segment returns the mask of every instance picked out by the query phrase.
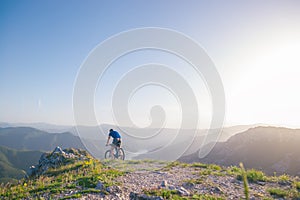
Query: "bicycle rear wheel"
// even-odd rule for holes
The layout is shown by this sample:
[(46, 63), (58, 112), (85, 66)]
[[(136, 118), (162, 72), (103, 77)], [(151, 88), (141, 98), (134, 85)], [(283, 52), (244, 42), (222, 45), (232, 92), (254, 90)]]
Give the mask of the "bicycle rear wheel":
[(117, 159), (124, 160), (125, 158), (125, 153), (123, 149), (122, 148), (118, 148), (118, 152), (117, 156), (118, 154)]

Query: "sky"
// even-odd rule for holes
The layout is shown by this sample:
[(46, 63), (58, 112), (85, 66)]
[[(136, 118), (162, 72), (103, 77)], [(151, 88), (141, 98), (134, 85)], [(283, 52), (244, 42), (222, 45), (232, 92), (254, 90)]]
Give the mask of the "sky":
[[(175, 30), (188, 36), (199, 44), (213, 61), (222, 81), (226, 100), (225, 125), (232, 125), (261, 123), (296, 127), (300, 127), (300, 93), (298, 93), (300, 68), (300, 1), (277, 1), (174, 1), (50, 1), (26, 1), (2, 0), (0, 8), (0, 122), (21, 122), (25, 123), (40, 122), (65, 125), (74, 124), (73, 101), (74, 85), (81, 66), (93, 49), (108, 38), (121, 32), (133, 29), (147, 27), (159, 27)], [(197, 79), (187, 64), (175, 57), (162, 52), (144, 51), (122, 57), (111, 66), (95, 90), (95, 112), (98, 122), (115, 123), (110, 108), (113, 89), (124, 74), (133, 67), (147, 63), (158, 63), (169, 64), (191, 84), (199, 104), (200, 118), (205, 125), (209, 124), (212, 113), (209, 93), (202, 79)], [(135, 92), (128, 104), (130, 116), (137, 126), (146, 126), (151, 122), (150, 112), (153, 105), (161, 105), (165, 110), (167, 127), (179, 127), (181, 108), (176, 97), (157, 85), (151, 85)]]

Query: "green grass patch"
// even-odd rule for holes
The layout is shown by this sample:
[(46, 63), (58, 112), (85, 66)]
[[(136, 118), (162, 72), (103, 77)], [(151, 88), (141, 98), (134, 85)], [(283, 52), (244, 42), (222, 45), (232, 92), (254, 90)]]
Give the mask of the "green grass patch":
[(83, 187), (84, 188), (92, 188), (96, 187), (96, 185), (98, 181), (97, 177), (91, 176), (87, 176), (89, 177), (82, 177), (77, 180), (77, 183), (78, 185)]
[(287, 196), (288, 196), (288, 191), (278, 188), (270, 188), (267, 190), (270, 194), (271, 195), (277, 197), (279, 197), (283, 198)]
[(51, 190), (50, 188), (50, 193), (53, 194), (59, 194), (65, 191), (65, 189), (63, 188), (52, 188)]
[(274, 188), (270, 188), (266, 191), (270, 192), (268, 193), (275, 198), (279, 198), (292, 199), (300, 199), (300, 194), (297, 190), (293, 189), (288, 189)]
[(173, 161), (175, 162), (171, 162), (166, 165), (163, 169), (165, 170), (169, 170), (173, 168), (174, 167), (179, 167), (182, 163), (178, 161)]
[[(249, 182), (254, 182), (254, 183), (259, 181), (263, 181), (263, 182), (267, 180), (267, 178), (265, 174), (261, 171), (253, 169), (249, 169), (251, 170), (247, 170), (246, 173), (247, 178)], [(237, 177), (238, 180), (242, 180), (242, 175), (240, 174), (238, 174)]]
[(81, 163), (77, 163), (72, 165), (66, 165), (56, 169), (50, 169), (44, 174), (47, 175), (52, 176), (56, 176), (61, 174), (63, 173), (67, 173), (81, 168), (85, 165), (84, 164), (83, 162), (79, 162)]
[(97, 179), (105, 183), (103, 184), (107, 187), (114, 185), (118, 185), (118, 183), (114, 182), (114, 179), (125, 174), (126, 173), (118, 170), (113, 169), (109, 169), (107, 170), (106, 170), (100, 173), (97, 177)]
[(298, 190), (300, 190), (300, 182), (294, 182), (294, 187)]
[(185, 180), (182, 182), (197, 184), (202, 184), (204, 182), (203, 178), (199, 178), (195, 179), (191, 179)]
[(176, 190), (156, 189), (158, 190), (149, 190), (144, 191), (145, 194), (149, 196), (159, 196), (164, 198), (162, 199), (183, 200), (187, 199), (189, 198), (181, 197)]
[(61, 199), (63, 200), (70, 199), (74, 199), (82, 197), (82, 194), (81, 193), (78, 193), (68, 196), (65, 197)]
[(199, 175), (204, 176), (210, 175), (214, 172), (210, 169), (205, 169), (201, 171), (200, 170)]
[(190, 164), (191, 167), (200, 168), (206, 168), (209, 166), (207, 164), (199, 163), (194, 163)]
[(65, 199), (73, 199), (80, 198), (82, 194), (89, 193), (98, 193), (101, 191), (94, 189), (99, 181), (103, 182), (104, 186), (118, 185), (114, 180), (115, 178), (124, 174), (124, 172), (114, 169), (103, 166), (99, 161), (92, 159), (80, 161), (66, 165), (61, 166), (54, 169), (50, 169), (43, 175), (38, 177), (25, 180), (26, 179), (21, 180), (19, 184), (11, 185), (13, 184), (2, 184), (0, 188), (0, 199), (39, 199), (39, 197), (45, 194), (49, 195), (49, 198), (56, 199), (58, 194), (68, 194), (71, 190), (74, 191), (74, 189), (79, 192), (70, 196), (66, 196)]
[(220, 172), (222, 171), (222, 167), (221, 167), (218, 165), (210, 164), (212, 165), (207, 165), (207, 167), (201, 170), (199, 173), (200, 176), (214, 175), (217, 176), (225, 176), (225, 173)]
[(212, 170), (219, 171), (223, 170), (222, 169), (222, 167), (218, 165), (213, 164), (209, 164), (211, 165), (208, 165), (208, 168)]
[(29, 193), (32, 193), (33, 194), (47, 190), (51, 190), (55, 188), (61, 187), (61, 183), (54, 183), (52, 184), (44, 186), (46, 185), (42, 185), (37, 188), (30, 190), (29, 189)]
[(226, 199), (222, 197), (212, 196), (214, 195), (202, 194), (194, 194), (191, 199), (196, 200), (224, 200)]
[(95, 193), (93, 194), (102, 193), (102, 191), (95, 189), (91, 188), (89, 189), (83, 190), (78, 193), (84, 194), (88, 194)]
[(236, 166), (230, 166), (232, 167), (228, 167), (226, 171), (227, 174), (230, 175), (235, 175), (236, 176), (241, 174), (241, 168), (240, 168)]
[(278, 177), (279, 182), (280, 181), (289, 181), (291, 179), (289, 175), (285, 174), (281, 175)]
[(292, 183), (292, 179), (289, 175), (285, 174), (284, 174), (282, 175), (281, 175), (275, 178), (275, 182), (277, 182), (281, 184), (291, 184)]

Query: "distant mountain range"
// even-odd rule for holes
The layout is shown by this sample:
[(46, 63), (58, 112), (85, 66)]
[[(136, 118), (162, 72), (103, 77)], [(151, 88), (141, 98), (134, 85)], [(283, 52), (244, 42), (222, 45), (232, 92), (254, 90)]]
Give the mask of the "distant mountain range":
[(274, 172), (281, 174), (286, 173), (294, 175), (300, 175), (300, 129), (294, 129), (271, 127), (256, 127), (235, 135), (226, 141), (224, 142), (218, 142), (207, 156), (201, 159), (198, 158), (198, 151), (192, 154), (180, 158), (179, 160), (186, 162), (196, 162), (213, 163), (226, 166), (237, 165), (242, 161), (247, 168), (253, 168), (260, 169), (270, 174)]
[(20, 151), (9, 148), (2, 146), (0, 146), (0, 184), (1, 182), (5, 182), (12, 181), (18, 179), (23, 178), (26, 173), (25, 171), (27, 171), (30, 166), (37, 162), (43, 152), (39, 151)]
[[(185, 155), (187, 155), (195, 152), (201, 147), (207, 133), (207, 130), (203, 129), (198, 130), (190, 129), (184, 129), (178, 134), (179, 130), (173, 128), (155, 129), (145, 128), (147, 129), (137, 128), (121, 127), (117, 127), (113, 125), (105, 124), (97, 126), (80, 126), (74, 127), (69, 131), (76, 135), (80, 135), (81, 138), (84, 138), (89, 141), (84, 141), (86, 145), (97, 152), (101, 152), (102, 148), (101, 144), (104, 144), (107, 138), (109, 128), (112, 128), (120, 132), (122, 136), (123, 140), (123, 147), (129, 152), (134, 152), (128, 156), (131, 158), (138, 159), (157, 158), (164, 159), (166, 158), (173, 159), (173, 154), (176, 149), (181, 149), (182, 146), (188, 147), (187, 143), (191, 145), (186, 150)], [(259, 124), (254, 124), (252, 125), (243, 125), (228, 127), (222, 129), (219, 136), (218, 141), (224, 141), (228, 140), (231, 136), (249, 129), (253, 127), (259, 126)], [(176, 137), (180, 137), (176, 142), (172, 142), (172, 146), (169, 152), (164, 152), (163, 156), (154, 153), (150, 155), (150, 152), (153, 152), (162, 148)], [(101, 153), (95, 156), (101, 158)], [(97, 143), (93, 142), (97, 139)], [(196, 137), (193, 139), (194, 134)]]
[(61, 146), (62, 148), (66, 148), (71, 147), (85, 149), (85, 148), (80, 139), (80, 138), (68, 132), (62, 133), (50, 133), (33, 128), (27, 127), (9, 127), (7, 128), (0, 128), (0, 145), (19, 150), (31, 150), (48, 151), (52, 150), (57, 146)]
[[(207, 147), (203, 143), (206, 130), (199, 130), (192, 143), (185, 153), (179, 160), (187, 162), (194, 162), (215, 163), (221, 165), (236, 165), (243, 162), (246, 167), (260, 169), (270, 174), (274, 172), (281, 173), (287, 173), (295, 175), (300, 175), (300, 129), (293, 129), (273, 127), (266, 127), (260, 126), (254, 125), (227, 127), (222, 130), (219, 136), (218, 141), (214, 147), (207, 156), (201, 159), (198, 156), (199, 149), (203, 150)], [(106, 149), (105, 144), (107, 137), (107, 132), (109, 128), (113, 128), (121, 132), (124, 140), (123, 146), (126, 151), (127, 158), (142, 159), (148, 158), (150, 152), (160, 148), (174, 136), (178, 130), (174, 129), (164, 129), (163, 134), (147, 139), (148, 136), (160, 130), (153, 129), (141, 130), (134, 128), (126, 128), (129, 134), (135, 133), (137, 137), (132, 137), (124, 133), (123, 130), (111, 125), (102, 125), (91, 127), (86, 126), (70, 127), (70, 132), (64, 132), (52, 133), (34, 128), (28, 127), (12, 127), (0, 128), (0, 145), (19, 150), (51, 151), (57, 146), (63, 148), (67, 148), (71, 147), (89, 150), (96, 158), (103, 159), (103, 154)], [(173, 152), (184, 144), (194, 131), (188, 129), (183, 131), (178, 142), (174, 143), (169, 152), (165, 152), (165, 156), (160, 158), (171, 157)], [(10, 124), (0, 124), (3, 127)], [(55, 128), (47, 127), (53, 130)], [(79, 130), (79, 135), (76, 131)]]
[(1, 128), (16, 127), (29, 127), (37, 129), (50, 133), (57, 133), (70, 132), (71, 129), (72, 131), (73, 126), (63, 125), (57, 125), (45, 123), (40, 122), (38, 123), (14, 123), (0, 122), (0, 126)]
[[(205, 144), (205, 135), (208, 131), (203, 129), (199, 130), (185, 129), (178, 134), (178, 129), (167, 128), (161, 129), (147, 129), (123, 127), (118, 127), (108, 124), (104, 124), (97, 126), (67, 126), (55, 125), (44, 123), (32, 123), (28, 124), (20, 123), (0, 123), (0, 127), (15, 128), (14, 133), (22, 132), (28, 134), (25, 140), (16, 143), (12, 136), (0, 144), (19, 149), (37, 149), (48, 150), (52, 149), (54, 145), (68, 144), (67, 148), (73, 143), (77, 144), (80, 138), (85, 150), (86, 149), (97, 158), (103, 158), (103, 154), (106, 149), (105, 145), (107, 138), (109, 129), (112, 128), (119, 131), (122, 136), (124, 149), (127, 150), (127, 158), (142, 159), (150, 158), (169, 159), (173, 160), (179, 158), (175, 155), (179, 155), (183, 153), (174, 153), (175, 151), (184, 147), (189, 147), (184, 153), (184, 155), (188, 155), (194, 153)], [(252, 127), (258, 126), (255, 124), (253, 125), (243, 125), (223, 128), (220, 133), (218, 141), (225, 141), (233, 135), (237, 133), (242, 132)], [(167, 144), (171, 141), (173, 141), (171, 148), (163, 153), (159, 150), (164, 148), (165, 144)], [(39, 132), (39, 134), (33, 137), (32, 132)], [(65, 139), (67, 135), (70, 139)], [(149, 152), (154, 152), (150, 156)], [(72, 132), (72, 136), (68, 134)], [(42, 138), (40, 134), (44, 134)], [(196, 138), (192, 138), (195, 134)], [(176, 138), (176, 142), (172, 140)], [(79, 146), (80, 149), (83, 146)], [(35, 141), (31, 143), (30, 141)]]

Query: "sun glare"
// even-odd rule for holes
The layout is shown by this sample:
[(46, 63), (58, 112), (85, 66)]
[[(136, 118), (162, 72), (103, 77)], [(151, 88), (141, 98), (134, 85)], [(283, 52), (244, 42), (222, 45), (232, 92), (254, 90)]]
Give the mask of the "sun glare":
[[(297, 119), (296, 115), (300, 110), (299, 102), (300, 100), (300, 96), (298, 89), (300, 82), (299, 76), (300, 72), (300, 40), (291, 40), (291, 42), (284, 43), (280, 43), (277, 45), (273, 45), (268, 48), (256, 53), (256, 59), (247, 62), (243, 68), (248, 70), (240, 72), (234, 93), (234, 97), (231, 103), (235, 113), (239, 113), (235, 116), (244, 122), (251, 122), (260, 121), (273, 124), (280, 124), (293, 121), (294, 124), (299, 124), (300, 122), (294, 119)], [(269, 119), (269, 121), (265, 121), (265, 119)]]

